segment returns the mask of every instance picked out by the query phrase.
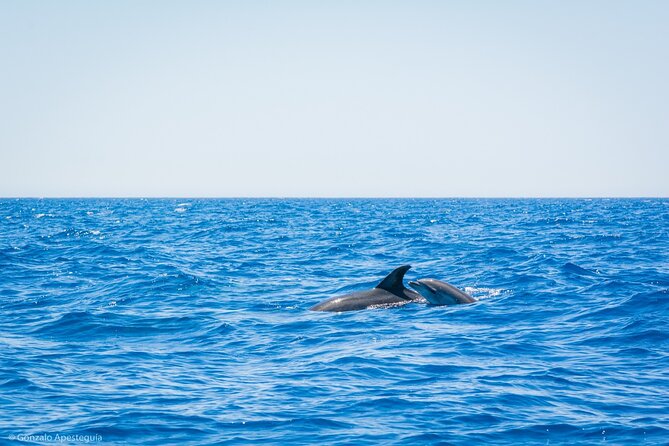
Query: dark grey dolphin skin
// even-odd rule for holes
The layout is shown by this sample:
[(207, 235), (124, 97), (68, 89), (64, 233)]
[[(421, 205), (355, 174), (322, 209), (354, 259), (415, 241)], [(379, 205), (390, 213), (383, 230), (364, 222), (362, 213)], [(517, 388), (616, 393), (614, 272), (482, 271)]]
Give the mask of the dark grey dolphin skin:
[(476, 300), (468, 294), (445, 282), (434, 279), (419, 279), (419, 280), (409, 282), (409, 285), (417, 291), (432, 305), (451, 305), (476, 302)]
[(416, 292), (405, 287), (403, 283), (403, 278), (405, 274), (411, 267), (410, 265), (404, 265), (394, 270), (373, 289), (330, 298), (310, 308), (313, 311), (320, 311), (341, 312), (365, 309), (374, 306), (378, 306), (398, 304), (402, 304), (421, 299), (420, 295)]

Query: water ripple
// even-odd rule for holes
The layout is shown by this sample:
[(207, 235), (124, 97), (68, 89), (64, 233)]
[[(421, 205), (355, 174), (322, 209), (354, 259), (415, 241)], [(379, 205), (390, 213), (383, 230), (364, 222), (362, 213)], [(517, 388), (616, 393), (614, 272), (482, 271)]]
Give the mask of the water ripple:
[[(669, 376), (669, 202), (665, 200), (529, 200), (457, 199), (385, 200), (25, 200), (0, 200), (0, 444), (18, 434), (59, 433), (98, 436), (110, 444), (402, 444), (665, 444), (669, 434)], [(435, 277), (454, 283), (480, 300), (473, 305), (434, 308), (417, 302), (396, 308), (337, 314), (308, 312), (308, 308), (326, 297), (372, 287), (393, 268), (411, 262), (408, 278)]]

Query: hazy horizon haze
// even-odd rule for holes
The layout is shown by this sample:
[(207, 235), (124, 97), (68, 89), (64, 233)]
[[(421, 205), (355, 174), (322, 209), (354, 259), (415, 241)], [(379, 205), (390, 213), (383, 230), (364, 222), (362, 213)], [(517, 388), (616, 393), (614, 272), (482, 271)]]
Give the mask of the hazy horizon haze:
[(0, 134), (0, 197), (665, 197), (669, 196), (669, 27), (669, 3), (659, 1), (534, 3), (530, 2), (218, 2), (62, 2), (11, 1), (0, 3), (0, 118), (3, 124)]

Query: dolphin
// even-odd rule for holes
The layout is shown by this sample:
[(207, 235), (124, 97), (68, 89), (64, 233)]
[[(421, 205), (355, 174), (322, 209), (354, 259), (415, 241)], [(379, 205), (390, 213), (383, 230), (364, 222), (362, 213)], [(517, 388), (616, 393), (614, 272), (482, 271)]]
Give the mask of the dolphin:
[(321, 311), (340, 312), (365, 309), (370, 307), (379, 306), (383, 306), (402, 305), (417, 300), (421, 300), (421, 296), (416, 292), (405, 287), (403, 283), (403, 278), (405, 274), (411, 267), (410, 265), (404, 265), (394, 270), (387, 276), (373, 289), (362, 291), (340, 296), (335, 296), (325, 300), (309, 309), (313, 311)]
[(474, 298), (450, 284), (434, 279), (419, 279), (408, 283), (414, 289), (432, 305), (451, 305), (476, 302)]

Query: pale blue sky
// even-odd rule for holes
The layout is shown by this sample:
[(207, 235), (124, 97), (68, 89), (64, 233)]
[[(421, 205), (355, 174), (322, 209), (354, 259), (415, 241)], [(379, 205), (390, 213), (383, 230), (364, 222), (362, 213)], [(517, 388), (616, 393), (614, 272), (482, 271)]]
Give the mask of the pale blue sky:
[(0, 1), (0, 196), (440, 196), (669, 196), (669, 1), (401, 1), (233, 1)]

